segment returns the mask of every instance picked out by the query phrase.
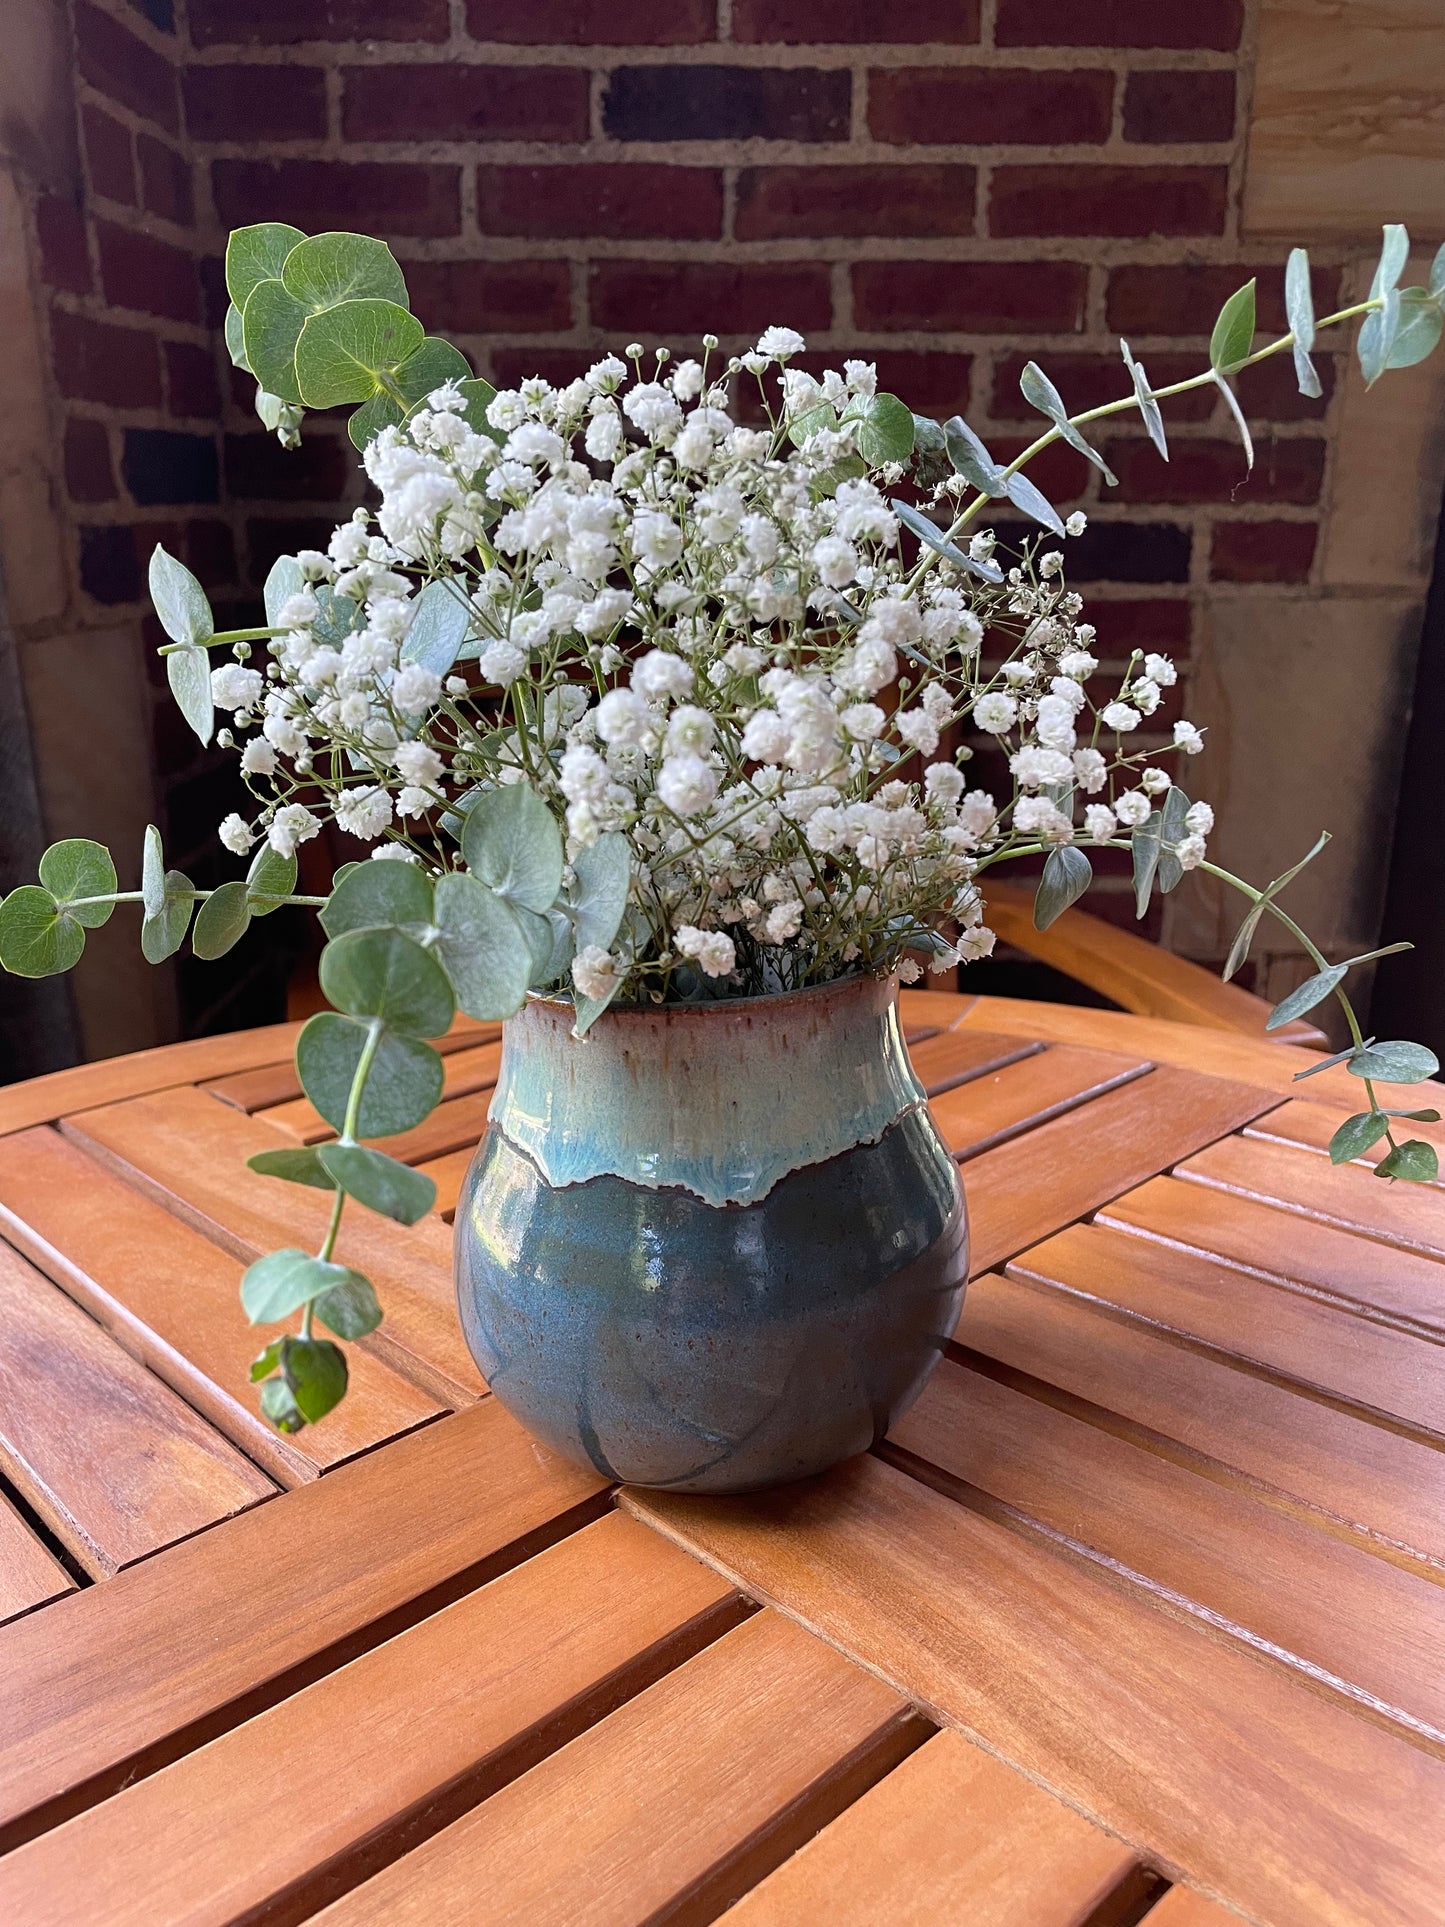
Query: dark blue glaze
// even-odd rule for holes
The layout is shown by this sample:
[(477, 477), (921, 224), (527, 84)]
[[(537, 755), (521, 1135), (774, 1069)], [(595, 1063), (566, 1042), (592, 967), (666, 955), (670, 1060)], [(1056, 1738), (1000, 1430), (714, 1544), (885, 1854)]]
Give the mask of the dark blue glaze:
[(754, 1204), (713, 1206), (680, 1187), (649, 1188), (610, 1174), (555, 1188), (495, 1124), (488, 1128), (463, 1188), (455, 1221), (459, 1310), (468, 1342), (496, 1396), (545, 1443), (613, 1478), (683, 1491), (745, 1491), (809, 1475), (874, 1444), (919, 1393), (957, 1322), (967, 1270), (966, 1220), (956, 1166), (922, 1105), (906, 1110), (876, 1141), (793, 1171)]

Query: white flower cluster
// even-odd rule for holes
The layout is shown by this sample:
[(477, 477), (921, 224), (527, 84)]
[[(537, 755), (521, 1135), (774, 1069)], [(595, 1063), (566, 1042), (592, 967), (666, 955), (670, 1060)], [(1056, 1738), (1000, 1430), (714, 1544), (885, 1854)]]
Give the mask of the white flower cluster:
[[(242, 854), (262, 836), (287, 855), (330, 819), (351, 837), (440, 872), (460, 862), (456, 838), (467, 796), (481, 787), (526, 782), (564, 824), (570, 861), (610, 831), (627, 836), (633, 857), (629, 916), (613, 952), (584, 949), (572, 969), (583, 996), (740, 994), (890, 967), (918, 951), (935, 969), (989, 953), (978, 874), (996, 861), (1066, 843), (1126, 839), (1150, 815), (1171, 776), (1131, 745), (1142, 731), (1180, 752), (1202, 746), (1191, 724), (1175, 723), (1171, 746), (1149, 722), (1176, 678), (1165, 655), (1135, 656), (1120, 684), (1096, 702), (1088, 687), (1100, 666), (1079, 597), (1065, 587), (1058, 554), (1027, 543), (1013, 568), (996, 564), (994, 536), (975, 534), (967, 556), (907, 546), (886, 490), (904, 471), (897, 462), (869, 464), (875, 369), (861, 361), (816, 378), (788, 366), (802, 338), (784, 328), (767, 329), (754, 352), (709, 373), (708, 361), (606, 357), (566, 388), (537, 379), (495, 395), (482, 414), (453, 386), (371, 442), (363, 459), (381, 502), (336, 529), (326, 551), (296, 557), (301, 588), (281, 608), (264, 675), (242, 658), (212, 674), (258, 806), (254, 820), (227, 818), (222, 841)], [(464, 612), (463, 642), (454, 661), (425, 647), (408, 652), (421, 593)], [(1001, 782), (970, 786), (968, 738), (995, 738)], [(1185, 868), (1198, 864), (1212, 817), (1196, 804), (1175, 850)], [(738, 418), (737, 385), (753, 376), (764, 399), (753, 423)], [(921, 494), (956, 511), (952, 480)]]

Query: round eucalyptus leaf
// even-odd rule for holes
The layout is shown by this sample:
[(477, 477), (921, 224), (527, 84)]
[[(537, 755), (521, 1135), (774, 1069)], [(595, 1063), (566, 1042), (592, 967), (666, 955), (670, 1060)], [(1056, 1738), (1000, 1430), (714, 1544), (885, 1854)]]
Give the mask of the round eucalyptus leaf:
[(437, 1188), (434, 1180), (379, 1151), (363, 1145), (325, 1144), (318, 1148), (317, 1156), (331, 1182), (371, 1210), (408, 1226), (425, 1216), (435, 1205)]
[[(413, 1128), (429, 1114), (440, 1098), (443, 1082), (442, 1058), (425, 1042), (383, 1030), (364, 1090), (354, 1135), (363, 1138), (385, 1138)], [(353, 1077), (372, 1027), (366, 1022), (329, 1011), (311, 1017), (298, 1039), (295, 1063), (307, 1096), (334, 1130), (343, 1132)]]
[(375, 297), (406, 308), (409, 304), (403, 271), (386, 244), (365, 235), (333, 230), (300, 240), (286, 256), (280, 273), (284, 287), (313, 314), (351, 300)]
[(1400, 1179), (1423, 1183), (1433, 1183), (1439, 1176), (1438, 1154), (1434, 1145), (1420, 1140), (1409, 1140), (1401, 1144), (1378, 1163), (1374, 1170), (1377, 1177)]
[(313, 635), (324, 644), (339, 647), (347, 637), (364, 624), (364, 612), (360, 604), (338, 594), (327, 585), (319, 585), (314, 591), (318, 607), (318, 615), (312, 625)]
[[(306, 1422), (284, 1377), (277, 1376), (269, 1379), (261, 1388), (260, 1400), (263, 1413), (278, 1431), (288, 1435), (300, 1431)], [(284, 1339), (278, 1343), (276, 1356), (279, 1362), (285, 1343)]]
[(233, 365), (247, 373), (251, 373), (244, 351), (242, 314), (240, 310), (233, 302), (227, 309), (224, 325), (224, 338), (229, 357)]
[(284, 1380), (291, 1392), (297, 1409), (306, 1422), (315, 1423), (326, 1416), (345, 1397), (348, 1381), (348, 1370), (344, 1354), (331, 1340), (291, 1338), (284, 1344), (281, 1355), (281, 1369)]
[(539, 913), (547, 911), (561, 889), (564, 855), (560, 828), (544, 801), (524, 782), (485, 791), (469, 809), (462, 837), (462, 854), (468, 868), (498, 895)]
[(290, 597), (302, 592), (307, 583), (294, 556), (283, 555), (274, 560), (262, 590), (268, 626), (276, 626), (280, 609)]
[(260, 281), (247, 297), (242, 310), (242, 343), (248, 366), (262, 387), (282, 400), (299, 405), (303, 400), (296, 369), (297, 345), (308, 311), (289, 293), (278, 278)]
[(475, 432), (489, 436), (500, 444), (506, 440), (506, 433), (492, 424), (487, 417), (487, 411), (497, 392), (493, 386), (483, 378), (475, 377), (459, 382), (459, 388), (466, 405), (465, 413), (469, 425)]
[(579, 852), (572, 866), (576, 880), (570, 895), (577, 950), (594, 944), (610, 950), (626, 910), (630, 872), (629, 839), (619, 831), (601, 834), (591, 846)]
[(202, 902), (196, 915), (192, 944), (194, 955), (204, 960), (214, 960), (229, 951), (245, 933), (252, 915), (247, 899), (247, 885), (236, 879), (221, 886)]
[(872, 396), (848, 406), (845, 419), (855, 423), (854, 438), (859, 456), (872, 468), (890, 462), (906, 463), (912, 455), (915, 437), (914, 419), (911, 410), (896, 396), (884, 393)]
[(359, 299), (308, 317), (301, 328), (295, 351), (295, 371), (301, 399), (308, 407), (321, 408), (369, 400), (381, 385), (380, 376), (389, 376), (420, 346), (424, 338), (423, 326), (402, 307), (388, 300)]
[(273, 1251), (252, 1263), (242, 1276), (240, 1291), (242, 1305), (251, 1324), (277, 1322), (310, 1301), (357, 1275), (342, 1265), (331, 1263), (295, 1247)]
[(142, 900), (145, 915), (148, 919), (158, 917), (164, 909), (166, 895), (163, 846), (159, 830), (153, 825), (148, 825), (144, 835), (141, 884)]
[(319, 1150), (315, 1147), (281, 1148), (255, 1153), (247, 1161), (248, 1168), (260, 1174), (333, 1192), (338, 1188), (322, 1162)]
[(535, 988), (551, 981), (549, 967), (554, 947), (554, 932), (548, 915), (531, 911), (519, 904), (508, 905), (519, 925), (530, 956), (529, 987)]
[(320, 960), (320, 985), (332, 1005), (353, 1016), (378, 1017), (392, 1030), (419, 1037), (439, 1036), (449, 1027), (456, 1010), (447, 974), (433, 956), (415, 940), (396, 929), (356, 929), (328, 942)]
[(50, 891), (34, 885), (19, 886), (0, 902), (0, 967), (13, 975), (36, 978), (60, 974), (72, 968), (84, 952), (85, 931), (75, 918), (60, 913)]
[(233, 230), (228, 239), (225, 257), (225, 277), (228, 294), (237, 308), (244, 310), (247, 299), (257, 284), (268, 279), (279, 279), (290, 251), (306, 238), (302, 231), (283, 222), (264, 222)]
[(382, 1322), (383, 1313), (371, 1283), (361, 1274), (353, 1272), (349, 1281), (324, 1294), (312, 1303), (315, 1317), (339, 1337), (352, 1340), (365, 1336)]
[(184, 647), (165, 656), (168, 685), (184, 718), (204, 745), (209, 743), (214, 725), (214, 709), (210, 678), (210, 661), (204, 647)]
[[(114, 912), (113, 896), (118, 887), (115, 867), (108, 851), (101, 845), (87, 839), (69, 839), (51, 846), (41, 857), (38, 868), (40, 882), (55, 898), (60, 912), (87, 928), (101, 927)], [(75, 900), (108, 896), (110, 901), (80, 904)]]
[(1389, 369), (1398, 369), (1414, 365), (1429, 356), (1439, 341), (1445, 320), (1440, 307), (1424, 288), (1409, 288), (1402, 291), (1400, 324), (1391, 346), (1386, 365)]
[(434, 581), (426, 585), (416, 600), (410, 626), (401, 647), (401, 661), (416, 661), (439, 676), (445, 676), (455, 664), (471, 618), (471, 609), (463, 594), (445, 581)]
[(142, 953), (148, 963), (157, 964), (165, 960), (178, 950), (187, 932), (194, 907), (193, 883), (182, 872), (166, 871), (164, 879), (165, 893), (162, 909), (155, 917), (147, 915), (142, 923), (141, 936)]
[(441, 933), (435, 948), (449, 976), (460, 1010), (480, 1019), (502, 1019), (514, 1013), (524, 1001), (534, 968), (532, 952), (519, 922), (510, 907), (474, 877), (457, 871), (440, 877), (435, 888), (435, 921)]
[(203, 588), (195, 575), (158, 543), (153, 550), (148, 567), (148, 589), (161, 626), (173, 641), (190, 644), (205, 644), (214, 633), (212, 612)]
[(396, 861), (355, 863), (338, 877), (329, 900), (319, 919), (329, 938), (335, 939), (352, 930), (387, 928), (425, 928), (431, 924), (433, 913), (433, 888), (425, 873), (412, 865)]
[(1386, 1133), (1389, 1121), (1387, 1115), (1377, 1110), (1351, 1115), (1335, 1131), (1329, 1142), (1328, 1153), (1332, 1164), (1345, 1163), (1359, 1157)]
[(449, 343), (437, 337), (426, 337), (409, 357), (396, 368), (394, 376), (396, 386), (404, 399), (404, 407), (389, 393), (379, 392), (361, 406), (349, 420), (348, 433), (354, 445), (363, 449), (382, 428), (400, 422), (434, 390), (449, 381), (463, 382), (470, 378), (470, 366), (463, 355)]
[(1354, 1052), (1348, 1059), (1346, 1067), (1355, 1076), (1384, 1082), (1415, 1083), (1433, 1077), (1439, 1068), (1438, 1058), (1426, 1047), (1412, 1042), (1400, 1040), (1374, 1043)]
[(284, 856), (264, 843), (258, 850), (250, 866), (246, 880), (247, 903), (253, 917), (265, 916), (281, 906), (294, 890), (297, 876), (297, 862), (294, 855)]

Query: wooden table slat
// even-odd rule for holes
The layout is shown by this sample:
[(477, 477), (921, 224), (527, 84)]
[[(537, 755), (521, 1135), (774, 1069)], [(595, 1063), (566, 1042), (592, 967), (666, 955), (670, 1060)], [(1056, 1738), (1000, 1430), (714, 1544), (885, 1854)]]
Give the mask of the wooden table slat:
[[(197, 1082), (211, 1094), (249, 1114), (288, 1103), (303, 1096), (293, 1059), (236, 1072), (224, 1077)], [(442, 1038), (432, 1040), (434, 1048), (447, 1057), (460, 1052), (469, 1052), (479, 1045), (495, 1043), (501, 1033), (501, 1024), (472, 1019), (459, 1012), (449, 1032)]]
[(961, 1160), (971, 1159), (1142, 1076), (1151, 1068), (1145, 1059), (1055, 1045), (1027, 1055), (994, 1071), (982, 1074), (930, 1101), (930, 1109), (950, 1149)]
[[(1350, 1115), (1357, 1113), (1363, 1100), (1348, 1108), (1308, 1101), (1303, 1095), (1310, 1087), (1306, 1083), (1299, 1099), (1284, 1104), (1251, 1129), (1251, 1134), (1277, 1138), (1321, 1152), (1327, 1152), (1331, 1138)], [(1400, 1120), (1400, 1128), (1404, 1135), (1429, 1141), (1445, 1152), (1445, 1122), (1431, 1124)], [(1383, 1138), (1353, 1162), (1371, 1167), (1390, 1151), (1388, 1143)], [(1433, 1105), (1425, 1098), (1417, 1108), (1438, 1107), (1438, 1096)], [(1397, 1185), (1391, 1194), (1402, 1195)]]
[[(493, 1042), (460, 1050), (444, 1057), (443, 1105), (493, 1089), (499, 1075), (501, 1044)], [(287, 1131), (303, 1143), (321, 1142), (336, 1134), (304, 1096), (260, 1111), (268, 1123)], [(395, 1142), (413, 1140), (426, 1131), (430, 1119), (411, 1133), (403, 1134), (403, 1140), (382, 1140), (392, 1155), (403, 1155), (408, 1162), (417, 1154), (410, 1152), (400, 1153)], [(462, 1113), (448, 1111), (448, 1121), (456, 1119)], [(465, 1114), (475, 1116), (475, 1104)], [(455, 1126), (450, 1122), (442, 1127), (443, 1131)]]
[(934, 1097), (983, 1074), (1037, 1053), (1042, 1046), (1015, 1037), (995, 1036), (980, 1032), (944, 1032), (930, 1036), (910, 1047), (909, 1054), (914, 1071), (929, 1096)]
[(1310, 1152), (1266, 1140), (1238, 1138), (1224, 1141), (1178, 1166), (1176, 1175), (1254, 1197), (1337, 1227), (1359, 1232), (1391, 1245), (1445, 1257), (1445, 1191), (1438, 1186), (1394, 1183), (1379, 1178), (1362, 1163), (1336, 1167)]
[(0, 1492), (0, 1624), (72, 1592), (75, 1582), (7, 1498)]

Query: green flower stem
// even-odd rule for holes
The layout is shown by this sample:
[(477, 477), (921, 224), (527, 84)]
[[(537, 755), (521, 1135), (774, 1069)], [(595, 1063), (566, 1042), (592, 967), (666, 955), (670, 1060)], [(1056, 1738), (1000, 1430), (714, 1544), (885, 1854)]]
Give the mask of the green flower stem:
[[(57, 907), (63, 910), (100, 905), (143, 901), (143, 891), (137, 890), (77, 899), (60, 900)], [(288, 905), (321, 909), (325, 907), (330, 898), (322, 896), (291, 895), (274, 900), (277, 908)], [(209, 890), (192, 890), (169, 893), (173, 901), (203, 902), (216, 892)]]
[(159, 647), (157, 654), (164, 656), (194, 647), (211, 648), (228, 646), (236, 642), (259, 640), (279, 637), (289, 632), (284, 629), (275, 627), (257, 626), (215, 633), (203, 642), (191, 643), (174, 641)]

